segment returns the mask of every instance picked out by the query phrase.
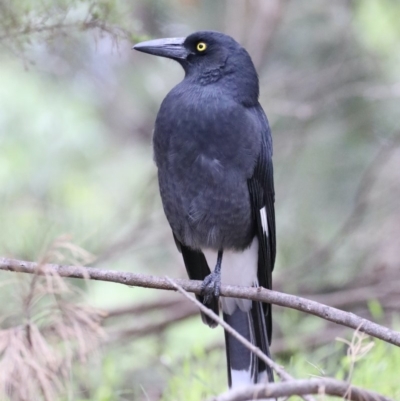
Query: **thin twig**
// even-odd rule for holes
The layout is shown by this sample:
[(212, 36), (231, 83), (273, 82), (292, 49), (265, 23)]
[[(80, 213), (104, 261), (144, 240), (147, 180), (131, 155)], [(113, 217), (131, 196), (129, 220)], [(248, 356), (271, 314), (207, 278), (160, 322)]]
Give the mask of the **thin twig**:
[(358, 387), (352, 386), (345, 382), (329, 378), (321, 378), (317, 379), (309, 379), (295, 380), (276, 383), (258, 384), (243, 388), (232, 390), (210, 399), (209, 401), (236, 401), (263, 400), (278, 397), (288, 397), (294, 395), (304, 396), (308, 394), (323, 394), (341, 397), (347, 400), (354, 401), (394, 401), (389, 398), (371, 391), (365, 390)]
[[(240, 298), (269, 303), (305, 312), (335, 323), (355, 329), (360, 327), (360, 331), (394, 345), (400, 346), (400, 333), (375, 323), (349, 312), (345, 312), (311, 300), (283, 293), (262, 288), (230, 286), (225, 285), (221, 287), (221, 295), (228, 297)], [(140, 287), (168, 290), (177, 290), (167, 279), (154, 276), (79, 266), (70, 266), (50, 264), (43, 265), (37, 270), (37, 263), (4, 258), (0, 258), (0, 270), (33, 274), (37, 273), (41, 274), (52, 273), (64, 277), (105, 281)], [(186, 291), (198, 294), (201, 292), (201, 281), (180, 279), (174, 281)]]
[(28, 25), (20, 29), (15, 30), (0, 34), (0, 42), (11, 38), (14, 39), (18, 37), (41, 33), (50, 32), (50, 33), (59, 32), (63, 30), (79, 29), (83, 31), (93, 29), (98, 29), (112, 35), (119, 35), (125, 38), (129, 38), (129, 32), (120, 27), (110, 25), (106, 21), (93, 19), (88, 21), (79, 21), (67, 23), (65, 22), (59, 22), (47, 25), (43, 24), (35, 25)]

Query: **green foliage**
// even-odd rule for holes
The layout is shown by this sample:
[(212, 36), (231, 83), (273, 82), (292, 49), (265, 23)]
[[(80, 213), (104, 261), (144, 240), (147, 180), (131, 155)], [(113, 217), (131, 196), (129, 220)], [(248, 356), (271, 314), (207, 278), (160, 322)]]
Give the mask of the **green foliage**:
[(166, 389), (161, 400), (166, 401), (179, 400), (196, 401), (200, 399), (205, 399), (210, 396), (220, 393), (226, 389), (226, 372), (221, 361), (221, 353), (216, 353), (206, 354), (200, 350), (185, 358), (179, 366), (175, 369), (174, 374), (169, 381)]
[(371, 315), (374, 319), (378, 321), (383, 319), (384, 317), (384, 310), (381, 304), (378, 300), (374, 299), (372, 299), (368, 301), (368, 308)]
[(393, 53), (393, 48), (399, 47), (400, 27), (398, 23), (400, 16), (400, 3), (390, 0), (361, 0), (356, 2), (356, 26), (359, 30), (359, 35), (367, 45), (375, 51), (389, 53)]
[[(362, 344), (368, 346), (369, 350), (366, 354), (358, 355), (355, 361), (346, 354), (348, 346), (338, 342), (324, 346), (311, 352), (299, 352), (292, 355), (289, 362), (285, 360), (278, 362), (285, 366), (287, 371), (296, 378), (335, 377), (341, 380), (350, 380), (352, 384), (367, 389), (380, 393), (394, 399), (400, 399), (400, 390), (398, 384), (398, 374), (397, 367), (400, 362), (400, 352), (397, 348), (378, 340), (372, 343), (373, 347), (369, 348), (370, 340), (365, 339)], [(224, 363), (221, 364), (222, 353), (203, 354), (200, 350), (197, 352), (193, 351), (178, 367), (169, 381), (167, 389), (163, 396), (162, 401), (177, 401), (205, 399), (224, 390), (226, 384)], [(290, 400), (301, 400), (297, 396)], [(337, 399), (334, 397), (327, 397), (327, 399)]]
[[(120, 383), (118, 379), (118, 366), (115, 359), (110, 357), (105, 357), (102, 362), (102, 372), (96, 375), (95, 380), (97, 384), (94, 389), (94, 393), (90, 395), (90, 398), (78, 398), (77, 401), (115, 401), (118, 396), (119, 391), (118, 386)], [(91, 375), (85, 369), (81, 369), (80, 374), (86, 376), (87, 379), (89, 379)]]
[(291, 356), (289, 366), (286, 361), (284, 363), (289, 373), (298, 378), (329, 377), (335, 377), (341, 380), (350, 381), (353, 385), (383, 394), (395, 400), (399, 399), (400, 395), (400, 389), (398, 385), (398, 372), (397, 368), (400, 363), (400, 351), (399, 349), (379, 340), (374, 340), (371, 344), (368, 338), (362, 341), (363, 346), (368, 346), (368, 353), (356, 355), (355, 359), (351, 356), (342, 354), (347, 354), (348, 346), (338, 342), (320, 348), (315, 350), (311, 353), (300, 352)]
[(375, 346), (366, 356), (356, 363), (356, 366), (353, 373), (352, 383), (361, 387), (372, 390), (392, 398), (395, 400), (400, 399), (400, 389), (398, 379), (398, 368), (400, 365), (400, 350), (397, 348), (380, 341), (375, 341)]

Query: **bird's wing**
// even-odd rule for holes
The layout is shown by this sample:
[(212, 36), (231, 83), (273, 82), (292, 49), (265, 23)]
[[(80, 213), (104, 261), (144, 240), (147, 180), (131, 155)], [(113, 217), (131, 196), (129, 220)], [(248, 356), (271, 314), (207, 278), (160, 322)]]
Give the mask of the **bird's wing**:
[[(188, 275), (191, 280), (202, 280), (211, 273), (209, 267), (205, 258), (204, 254), (200, 251), (193, 250), (181, 243), (174, 234), (174, 238), (178, 249), (182, 254), (184, 262)], [(219, 300), (213, 297), (208, 303), (204, 304), (214, 311), (218, 316), (219, 310)], [(216, 327), (217, 323), (212, 319), (202, 312), (201, 315), (203, 322), (211, 327)], [(196, 295), (196, 298), (202, 303), (204, 302), (204, 298), (200, 295)]]
[[(249, 179), (248, 183), (253, 215), (256, 222), (256, 229), (259, 242), (258, 275), (258, 279), (259, 285), (268, 289), (272, 289), (272, 272), (274, 267), (276, 251), (276, 236), (275, 229), (274, 190), (272, 156), (272, 138), (267, 118), (261, 106), (259, 105), (254, 110), (261, 124), (262, 130), (262, 135), (261, 148), (252, 177)], [(264, 310), (267, 320), (267, 328), (269, 343), (271, 340), (272, 325), (271, 312), (271, 306), (268, 304), (263, 304)]]

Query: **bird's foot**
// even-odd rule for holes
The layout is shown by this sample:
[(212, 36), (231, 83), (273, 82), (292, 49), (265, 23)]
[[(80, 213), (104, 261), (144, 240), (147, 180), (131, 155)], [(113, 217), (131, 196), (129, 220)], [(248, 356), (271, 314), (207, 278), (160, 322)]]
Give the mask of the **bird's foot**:
[(214, 297), (217, 298), (220, 296), (221, 278), (221, 273), (218, 271), (214, 271), (204, 278), (201, 288), (201, 294), (204, 298), (203, 302), (204, 304), (208, 304)]

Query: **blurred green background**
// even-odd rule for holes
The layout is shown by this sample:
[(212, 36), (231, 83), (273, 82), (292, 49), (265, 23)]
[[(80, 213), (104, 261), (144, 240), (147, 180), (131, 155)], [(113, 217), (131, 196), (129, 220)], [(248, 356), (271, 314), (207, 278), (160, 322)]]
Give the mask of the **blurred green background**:
[[(0, 257), (93, 265), (103, 268), (174, 277), (186, 277), (183, 264), (162, 211), (151, 147), (153, 124), (161, 100), (184, 75), (178, 64), (130, 51), (135, 42), (156, 37), (185, 36), (197, 30), (212, 29), (230, 34), (249, 50), (260, 76), (261, 102), (273, 128), (278, 250), (274, 279), (276, 289), (309, 297), (398, 328), (400, 245), (400, 2), (389, 0), (328, 1), (318, 0), (141, 0), (0, 1)], [(31, 388), (30, 400), (200, 400), (226, 389), (225, 357), (222, 345), (223, 331), (204, 326), (190, 304), (174, 294), (97, 282), (69, 282), (70, 289), (44, 290), (31, 278), (0, 272), (1, 287), (0, 298), (0, 366), (12, 373), (15, 366), (5, 357), (10, 333), (34, 325), (56, 353), (67, 344), (82, 351), (73, 339), (54, 336), (46, 311), (65, 305), (82, 304), (110, 312), (111, 318), (101, 317), (85, 329), (94, 346), (77, 357), (60, 356), (62, 367), (52, 368), (60, 382), (47, 394), (35, 373), (16, 374), (39, 382)], [(299, 378), (329, 375), (345, 379), (395, 398), (400, 398), (398, 382), (399, 350), (376, 341), (367, 355), (348, 356), (347, 345), (334, 338), (360, 339), (352, 332), (299, 313), (275, 307), (273, 352), (290, 373)], [(0, 375), (2, 400), (25, 400), (24, 395)]]

